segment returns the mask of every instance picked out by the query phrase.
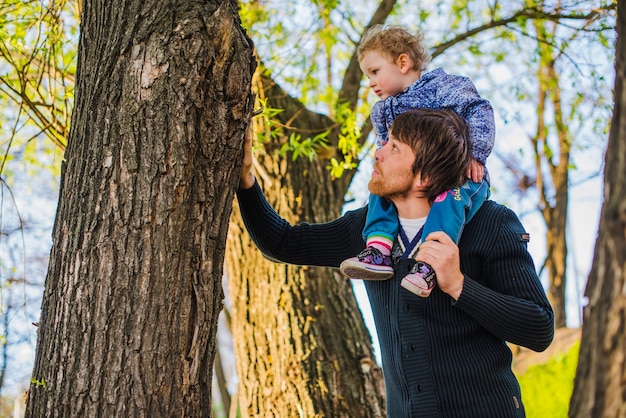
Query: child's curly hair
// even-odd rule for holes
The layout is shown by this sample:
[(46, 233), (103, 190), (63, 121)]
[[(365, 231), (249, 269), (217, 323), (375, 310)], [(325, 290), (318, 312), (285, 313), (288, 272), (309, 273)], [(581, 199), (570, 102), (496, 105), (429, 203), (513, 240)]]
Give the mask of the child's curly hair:
[(357, 50), (359, 62), (366, 52), (374, 50), (387, 54), (395, 61), (401, 53), (406, 53), (410, 58), (413, 64), (413, 69), (417, 70), (421, 72), (425, 70), (427, 65), (430, 60), (430, 54), (423, 43), (423, 35), (420, 31), (413, 35), (404, 27), (399, 25), (382, 25), (378, 24), (371, 27), (363, 34)]

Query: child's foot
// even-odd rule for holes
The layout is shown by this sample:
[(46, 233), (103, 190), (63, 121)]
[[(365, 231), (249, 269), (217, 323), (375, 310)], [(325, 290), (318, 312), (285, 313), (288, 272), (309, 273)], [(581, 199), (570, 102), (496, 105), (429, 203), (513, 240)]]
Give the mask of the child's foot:
[(382, 254), (377, 248), (372, 247), (368, 247), (355, 257), (350, 258), (343, 261), (340, 266), (341, 272), (346, 276), (353, 279), (374, 280), (384, 280), (393, 277), (394, 272), (391, 266), (391, 260), (390, 256)]
[(415, 294), (422, 297), (428, 297), (435, 285), (436, 281), (436, 276), (434, 271), (431, 266), (421, 261), (417, 261), (408, 274), (402, 279), (401, 284), (402, 287)]

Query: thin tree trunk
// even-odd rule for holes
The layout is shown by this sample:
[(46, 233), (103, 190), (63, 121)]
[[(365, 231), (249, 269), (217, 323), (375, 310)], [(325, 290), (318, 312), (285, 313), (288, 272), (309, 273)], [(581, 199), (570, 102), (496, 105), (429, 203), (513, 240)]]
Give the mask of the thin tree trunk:
[(227, 414), (230, 410), (231, 406), (231, 397), (227, 389), (227, 385), (228, 383), (224, 369), (222, 360), (219, 351), (219, 346), (215, 354), (215, 367), (218, 389), (219, 387), (220, 397), (224, 410)]
[(622, 1), (618, 3), (617, 19), (616, 70), (614, 96), (615, 102), (609, 140), (605, 156), (604, 201), (601, 213), (598, 238), (596, 244), (593, 263), (586, 290), (589, 303), (585, 308), (580, 352), (569, 416), (575, 418), (599, 417), (604, 418), (620, 418), (626, 416), (626, 358), (624, 348), (626, 336), (626, 208), (624, 196), (626, 196), (626, 41), (626, 2)]
[[(548, 296), (555, 314), (555, 328), (566, 327), (566, 281), (567, 259), (567, 220), (569, 189), (569, 174), (571, 138), (563, 119), (563, 112), (561, 104), (560, 79), (555, 67), (556, 54), (552, 45), (544, 41), (554, 36), (546, 27), (550, 22), (533, 21), (539, 36), (538, 49), (540, 54), (537, 78), (539, 82), (539, 94), (537, 114), (538, 119), (537, 134), (532, 140), (536, 159), (537, 181), (540, 203), (539, 207), (547, 227), (546, 238), (546, 267), (548, 271), (549, 283)], [(557, 141), (552, 145), (548, 139), (548, 128), (545, 121), (549, 108), (553, 113), (547, 118), (554, 120)]]
[(221, 285), (224, 249), (233, 193), (239, 179), (241, 147), (253, 105), (250, 84), (255, 65), (251, 43), (239, 26), (236, 1), (175, 2), (129, 0), (115, 3), (86, 1), (83, 6), (75, 107), (61, 183), (61, 193), (53, 236), (53, 245), (43, 299), (36, 358), (27, 403), (27, 417), (211, 417), (211, 384), (217, 322), (222, 307), (223, 291)]

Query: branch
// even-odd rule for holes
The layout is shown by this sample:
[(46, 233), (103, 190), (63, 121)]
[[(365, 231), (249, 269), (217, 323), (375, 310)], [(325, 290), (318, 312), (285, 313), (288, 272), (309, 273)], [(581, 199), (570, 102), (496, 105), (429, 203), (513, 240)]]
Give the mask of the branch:
[(463, 41), (479, 33), (498, 27), (505, 26), (520, 19), (529, 20), (533, 20), (538, 19), (558, 22), (562, 20), (591, 20), (595, 19), (599, 16), (615, 9), (616, 5), (612, 4), (602, 8), (597, 8), (585, 14), (568, 14), (558, 13), (553, 11), (547, 12), (537, 8), (528, 8), (517, 11), (512, 15), (499, 20), (494, 20), (460, 34), (448, 41), (436, 46), (431, 53), (433, 59), (454, 45)]
[[(352, 109), (356, 108), (362, 75), (363, 75), (358, 61), (357, 44), (356, 44), (348, 66), (344, 75), (342, 86), (339, 93), (338, 99), (339, 103), (348, 102)], [(375, 25), (384, 23), (391, 12), (396, 3), (396, 0), (383, 0), (362, 33), (366, 30)]]
[[(342, 86), (339, 93), (338, 98), (338, 103), (349, 102), (350, 108), (355, 109), (358, 101), (361, 81), (363, 75), (358, 61), (357, 44), (359, 43), (355, 43), (354, 51), (344, 75)], [(361, 35), (368, 29), (375, 25), (384, 23), (396, 4), (396, 0), (382, 0), (367, 26), (362, 31)], [(361, 129), (361, 137), (360, 144), (363, 144), (373, 128), (371, 121), (368, 117)]]
[(325, 115), (308, 110), (301, 101), (291, 96), (274, 81), (264, 65), (260, 62), (259, 67), (261, 87), (263, 90), (265, 98), (271, 103), (271, 107), (284, 110), (282, 112), (273, 117), (282, 123), (283, 130), (292, 131), (296, 131), (307, 136), (313, 136), (328, 130), (339, 128), (338, 124), (329, 117)]

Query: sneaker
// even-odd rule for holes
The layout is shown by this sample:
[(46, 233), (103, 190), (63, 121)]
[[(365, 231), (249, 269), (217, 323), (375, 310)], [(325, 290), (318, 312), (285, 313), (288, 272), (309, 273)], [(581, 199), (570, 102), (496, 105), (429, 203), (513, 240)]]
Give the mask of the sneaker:
[(417, 261), (408, 274), (401, 280), (401, 286), (411, 292), (418, 296), (425, 297), (429, 296), (436, 283), (436, 275), (431, 266), (421, 261)]
[(374, 280), (383, 280), (392, 278), (394, 274), (393, 268), (391, 266), (391, 260), (390, 256), (384, 255), (376, 248), (372, 247), (368, 247), (355, 257), (350, 258), (343, 261), (340, 266), (341, 272), (346, 276), (353, 279)]

